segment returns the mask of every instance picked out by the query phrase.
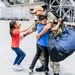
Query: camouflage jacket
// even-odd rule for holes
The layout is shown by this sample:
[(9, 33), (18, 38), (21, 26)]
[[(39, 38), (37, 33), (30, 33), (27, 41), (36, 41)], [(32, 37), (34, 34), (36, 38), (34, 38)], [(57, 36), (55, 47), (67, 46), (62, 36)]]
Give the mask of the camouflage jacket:
[[(57, 31), (51, 31), (50, 37), (49, 41), (50, 41), (55, 38), (57, 37), (61, 37), (64, 26), (64, 24), (62, 22), (61, 24)], [(47, 15), (47, 22), (52, 22), (52, 27), (56, 25), (57, 25), (57, 18), (52, 12), (48, 12)], [(37, 30), (37, 26), (38, 22), (32, 27), (33, 31), (36, 31)]]

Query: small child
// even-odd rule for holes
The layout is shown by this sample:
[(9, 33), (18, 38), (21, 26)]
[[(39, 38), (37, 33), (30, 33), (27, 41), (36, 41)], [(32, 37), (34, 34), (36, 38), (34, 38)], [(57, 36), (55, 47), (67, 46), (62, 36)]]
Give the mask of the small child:
[(17, 56), (13, 64), (13, 66), (14, 64), (13, 69), (21, 71), (22, 70), (24, 69), (20, 66), (20, 65), (26, 55), (23, 51), (19, 48), (20, 40), (24, 38), (23, 37), (26, 35), (20, 36), (21, 31), (22, 32), (24, 32), (28, 30), (28, 28), (24, 30), (20, 30), (20, 24), (19, 23), (15, 21), (12, 21), (9, 23), (10, 27), (10, 34), (12, 39), (11, 46), (12, 50), (15, 51), (16, 55), (17, 53)]
[[(41, 39), (37, 40), (36, 44), (37, 42), (37, 49), (35, 50), (37, 50), (33, 60), (30, 67), (29, 68), (29, 73), (33, 73), (34, 65), (35, 67), (36, 62), (40, 56), (41, 52), (43, 53), (44, 57), (45, 58), (43, 71), (48, 72), (48, 64), (49, 56), (47, 46), (48, 46), (48, 42), (50, 31), (47, 32), (47, 33), (40, 37), (40, 38)], [(37, 18), (39, 18), (39, 24), (37, 26), (37, 32), (40, 33), (42, 31), (46, 24), (47, 18), (45, 15), (41, 15)]]
[[(36, 35), (36, 38), (37, 38), (37, 42), (36, 42), (37, 43), (37, 50), (33, 60), (29, 68), (29, 73), (33, 73), (33, 70), (36, 63), (36, 62), (40, 56), (41, 53), (43, 53), (43, 56), (44, 56), (44, 65), (43, 65), (44, 67), (43, 67), (43, 71), (45, 72), (45, 74), (48, 74), (48, 71), (49, 69), (48, 69), (49, 53), (48, 53), (48, 42), (49, 42), (49, 38), (50, 38), (51, 31), (54, 31), (58, 29), (62, 20), (61, 20), (61, 18), (57, 21), (60, 22), (60, 23), (57, 23), (57, 25), (55, 27), (53, 27), (51, 25), (49, 27), (48, 26), (46, 26), (46, 23), (47, 23), (47, 16), (44, 15), (40, 15), (38, 18), (39, 19), (39, 24), (37, 25), (37, 31), (38, 31), (38, 34)], [(41, 34), (41, 32), (43, 31), (44, 28), (46, 28), (46, 33), (45, 34)], [(46, 27), (47, 27), (47, 28)]]

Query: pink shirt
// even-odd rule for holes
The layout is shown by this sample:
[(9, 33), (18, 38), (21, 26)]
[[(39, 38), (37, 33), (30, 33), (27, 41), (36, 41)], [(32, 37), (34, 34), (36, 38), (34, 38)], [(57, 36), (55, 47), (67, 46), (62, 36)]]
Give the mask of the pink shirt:
[(11, 47), (18, 48), (20, 43), (20, 30), (18, 29), (19, 30), (14, 30), (13, 33), (11, 45)]

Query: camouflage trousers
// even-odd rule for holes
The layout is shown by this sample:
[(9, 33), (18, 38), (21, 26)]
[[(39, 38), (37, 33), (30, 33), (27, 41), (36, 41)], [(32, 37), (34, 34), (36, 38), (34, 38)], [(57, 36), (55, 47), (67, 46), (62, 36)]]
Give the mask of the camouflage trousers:
[[(59, 74), (60, 70), (60, 66), (59, 62), (52, 62), (50, 59), (49, 57), (50, 62), (49, 60), (50, 66), (52, 69), (53, 73), (58, 74)], [(44, 65), (44, 57), (42, 52), (39, 59), (42, 65)]]

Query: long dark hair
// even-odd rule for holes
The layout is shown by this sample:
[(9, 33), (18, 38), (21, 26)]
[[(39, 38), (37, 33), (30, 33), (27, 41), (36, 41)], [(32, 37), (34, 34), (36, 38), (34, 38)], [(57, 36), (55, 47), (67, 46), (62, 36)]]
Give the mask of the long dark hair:
[(13, 34), (13, 31), (15, 28), (16, 21), (12, 21), (9, 23), (10, 31), (11, 32), (9, 32), (12, 38)]

